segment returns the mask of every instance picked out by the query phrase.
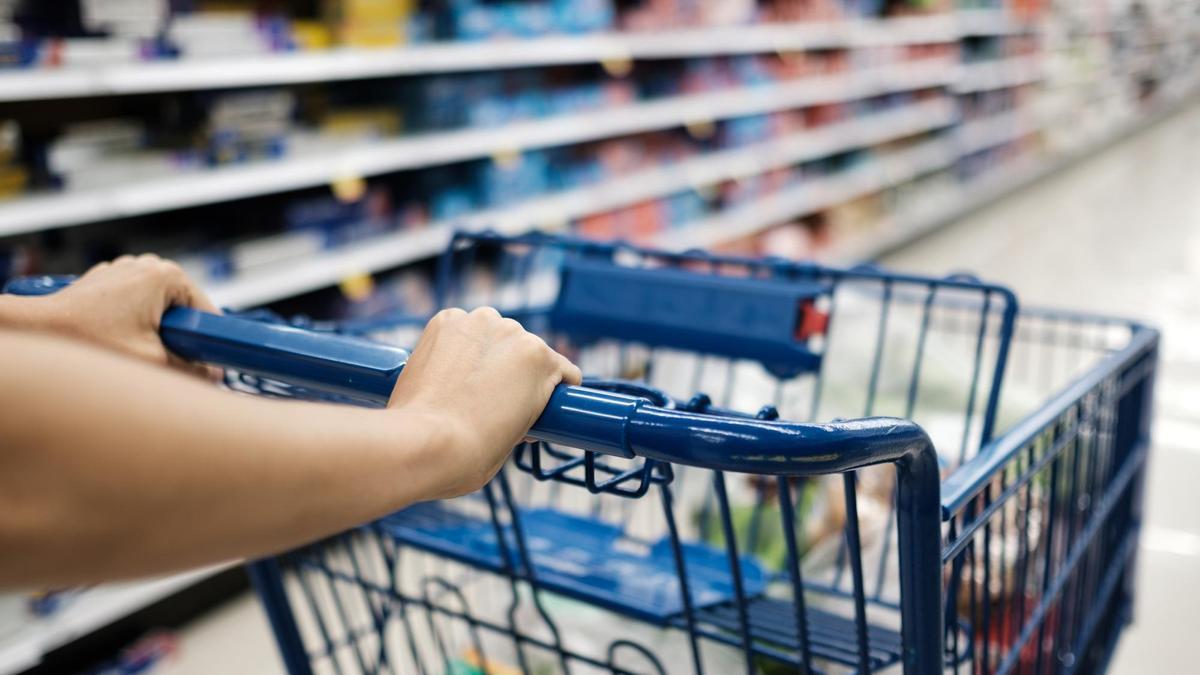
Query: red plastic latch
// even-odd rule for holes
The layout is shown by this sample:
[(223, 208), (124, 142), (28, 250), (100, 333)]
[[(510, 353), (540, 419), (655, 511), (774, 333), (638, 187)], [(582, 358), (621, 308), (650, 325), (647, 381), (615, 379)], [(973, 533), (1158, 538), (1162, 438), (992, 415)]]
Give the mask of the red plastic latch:
[(818, 309), (815, 302), (810, 299), (801, 301), (794, 336), (799, 341), (806, 341), (814, 335), (825, 335), (829, 321), (829, 314)]

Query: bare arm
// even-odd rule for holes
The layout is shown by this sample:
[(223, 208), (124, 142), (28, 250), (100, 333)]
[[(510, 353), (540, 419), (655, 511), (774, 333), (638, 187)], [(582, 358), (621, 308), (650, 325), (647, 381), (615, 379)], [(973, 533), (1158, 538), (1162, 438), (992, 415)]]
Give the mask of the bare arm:
[(478, 488), (492, 476), (540, 412), (559, 381), (579, 382), (579, 371), (537, 339), (491, 310), (455, 311), (442, 313), (429, 324), (398, 384), (389, 410), (373, 410), (261, 399), (235, 394), (154, 365), (43, 333), (0, 331), (0, 581), (0, 585), (63, 584), (135, 576), (276, 551), (351, 527), (416, 501), (462, 494)]
[(87, 582), (149, 573), (273, 551), (355, 525), (415, 501), (452, 492), (451, 464), (438, 456), (455, 445), (447, 426), (420, 412), (366, 410), (239, 396), (171, 372), (54, 338), (7, 333), (0, 337), (0, 439), (0, 551), (0, 584)]

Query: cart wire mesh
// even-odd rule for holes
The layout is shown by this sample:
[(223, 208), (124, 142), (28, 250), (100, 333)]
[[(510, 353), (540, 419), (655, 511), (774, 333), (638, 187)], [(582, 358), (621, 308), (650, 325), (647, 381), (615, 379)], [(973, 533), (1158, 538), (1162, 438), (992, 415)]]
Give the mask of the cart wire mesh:
[[(811, 465), (755, 474), (651, 457), (616, 458), (549, 443), (522, 443), (493, 481), (472, 496), (414, 506), (370, 524), (251, 567), (291, 673), (632, 673), (937, 672), (1092, 672), (1101, 668), (1129, 609), (1157, 335), (1128, 322), (1059, 313), (1019, 311), (1011, 291), (962, 275), (934, 279), (863, 266), (843, 271), (806, 263), (657, 251), (557, 237), (458, 235), (438, 265), (438, 303), (442, 306), (496, 306), (582, 366), (589, 386), (640, 396), (654, 405), (725, 419), (790, 420), (836, 431), (857, 425), (883, 439), (890, 427), (865, 419), (886, 416), (919, 422), (937, 449), (934, 481), (916, 488), (907, 460), (880, 456), (851, 465), (815, 456)], [(617, 305), (623, 285), (653, 294), (658, 277), (689, 287), (715, 277), (782, 292), (794, 301), (790, 352), (739, 348), (736, 321), (686, 326), (656, 324), (654, 307)], [(302, 322), (305, 328), (354, 334), (403, 345), (415, 344), (423, 318), (386, 316), (339, 325)], [(253, 393), (362, 403), (258, 377), (229, 373), (229, 386)], [(606, 303), (596, 314), (561, 311), (562, 300), (583, 285)], [(934, 506), (924, 520), (905, 519), (915, 501)], [(933, 592), (934, 603), (917, 604), (913, 587)], [(929, 540), (931, 556), (911, 547), (913, 539)], [(704, 306), (667, 309), (704, 316)]]

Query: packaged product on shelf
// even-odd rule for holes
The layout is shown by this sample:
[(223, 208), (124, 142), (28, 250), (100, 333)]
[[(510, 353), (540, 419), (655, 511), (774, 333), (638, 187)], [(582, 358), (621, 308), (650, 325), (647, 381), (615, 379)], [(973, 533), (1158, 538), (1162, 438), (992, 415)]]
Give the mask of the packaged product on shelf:
[(623, 29), (633, 31), (645, 31), (694, 27), (735, 25), (748, 23), (754, 20), (757, 9), (755, 0), (707, 0), (701, 3), (690, 0), (646, 0), (622, 9), (620, 21)]
[(18, 195), (24, 191), (28, 182), (28, 173), (24, 167), (20, 165), (20, 130), (16, 120), (0, 120), (0, 199)]
[(241, 9), (231, 9), (226, 5), (219, 4), (210, 9), (206, 3), (199, 3), (195, 12), (177, 14), (171, 18), (166, 34), (167, 41), (184, 57), (213, 57), (262, 54), (292, 49), (290, 24), (283, 16), (256, 13), (252, 7)]
[(335, 44), (335, 40), (332, 29), (325, 22), (312, 19), (293, 19), (290, 23), (292, 45), (298, 50), (304, 51), (323, 50), (328, 49)]
[(34, 42), (23, 38), (19, 27), (14, 24), (5, 23), (0, 18), (0, 69), (25, 67), (34, 63), (37, 57), (37, 48)]
[(29, 612), (35, 616), (42, 617), (50, 616), (64, 610), (76, 599), (87, 590), (87, 587), (74, 587), (72, 588), (64, 588), (34, 591), (26, 594), (26, 601)]
[(825, 214), (827, 225), (834, 240), (864, 233), (883, 219), (883, 204), (878, 194), (863, 196), (844, 203), (835, 205), (825, 210)]
[(67, 126), (59, 136), (45, 147), (44, 152), (46, 169), (57, 186), (66, 189), (91, 189), (114, 185), (124, 185), (148, 178), (156, 178), (188, 170), (196, 165), (195, 157), (186, 152), (155, 149), (148, 146), (148, 135), (142, 121), (133, 119), (112, 119), (75, 123)]
[(546, 152), (531, 151), (483, 161), (476, 164), (478, 188), (482, 204), (486, 207), (500, 206), (513, 203), (536, 196), (545, 192), (550, 188), (551, 178), (551, 167)]
[(0, 643), (4, 642), (8, 636), (28, 626), (29, 615), (22, 595), (14, 592), (0, 592)]
[(94, 66), (135, 62), (150, 54), (146, 43), (140, 40), (115, 37), (100, 37), (98, 38), (81, 38), (57, 39), (48, 42), (45, 57), (48, 62), (56, 66)]
[(551, 4), (555, 18), (554, 25), (555, 31), (570, 34), (580, 34), (612, 30), (616, 23), (616, 10), (613, 0), (553, 0)]
[(382, 317), (415, 317), (419, 319), (410, 326), (396, 328), (387, 338), (397, 344), (416, 345), (424, 321), (419, 320), (429, 316), (436, 310), (430, 276), (427, 270), (412, 268), (373, 277), (367, 276), (340, 284), (338, 293), (330, 295), (331, 301), (320, 314), (339, 321), (370, 320)]
[(672, 196), (663, 201), (667, 212), (665, 219), (667, 228), (676, 228), (700, 219), (704, 214), (707, 207), (702, 197), (692, 189)]
[(373, 186), (359, 199), (348, 201), (331, 195), (300, 200), (290, 203), (284, 210), (284, 230), (291, 232), (306, 232), (318, 234), (317, 247), (324, 248), (342, 245), (348, 242), (376, 236), (392, 228), (394, 224), (391, 198), (387, 190), (380, 186)]
[(98, 666), (95, 670), (89, 671), (89, 675), (134, 675), (156, 670), (156, 664), (169, 660), (178, 651), (178, 639), (171, 633), (159, 629), (144, 635), (122, 649), (116, 657)]
[(840, 18), (843, 12), (842, 3), (838, 0), (767, 0), (762, 9), (764, 17), (767, 21), (780, 22), (832, 21)]
[(219, 94), (209, 102), (203, 139), (209, 162), (213, 164), (235, 163), (257, 159), (275, 159), (285, 154), (296, 102), (294, 93), (289, 90), (276, 89), (272, 90)]
[(14, 22), (14, 11), (19, 0), (0, 0), (0, 69), (27, 65), (29, 55), (20, 26)]
[(348, 141), (382, 139), (397, 136), (403, 127), (403, 118), (400, 108), (392, 106), (358, 107), (336, 108), (322, 115), (318, 124), (319, 131), (324, 135), (342, 142)]
[(756, 245), (753, 250), (747, 253), (797, 260), (809, 259), (813, 257), (815, 247), (811, 230), (800, 223), (793, 222), (773, 227), (761, 233), (757, 239)]
[(91, 32), (105, 35), (142, 40), (155, 38), (159, 36), (165, 27), (170, 16), (170, 8), (168, 0), (81, 0), (80, 6), (82, 25)]
[(448, 187), (436, 193), (431, 200), (430, 210), (432, 219), (439, 222), (448, 221), (468, 215), (478, 209), (478, 200), (471, 189), (460, 187)]
[(614, 24), (615, 9), (611, 0), (520, 0), (505, 2), (490, 2), (474, 0), (449, 3), (441, 12), (439, 20), (443, 37), (450, 40), (476, 41), (503, 38), (530, 38), (557, 33), (576, 34), (607, 30)]
[(410, 20), (415, 11), (416, 0), (324, 0), (322, 7), (326, 21), (331, 26), (338, 43), (346, 46), (364, 48), (395, 48), (407, 42), (407, 31)]
[(480, 654), (474, 648), (464, 650), (462, 655), (450, 661), (449, 668), (446, 675), (521, 675), (521, 670), (507, 662), (485, 657)]

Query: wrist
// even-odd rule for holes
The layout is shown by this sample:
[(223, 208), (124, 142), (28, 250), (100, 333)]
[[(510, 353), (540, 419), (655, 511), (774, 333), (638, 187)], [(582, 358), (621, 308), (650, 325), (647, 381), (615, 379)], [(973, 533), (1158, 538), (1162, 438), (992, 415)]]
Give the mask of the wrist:
[(45, 297), (22, 296), (5, 294), (0, 296), (0, 327), (19, 330), (46, 331), (58, 332), (55, 316), (55, 304), (51, 298)]
[(485, 453), (482, 446), (482, 432), (459, 414), (438, 409), (411, 404), (384, 411), (393, 427), (400, 425), (415, 451), (412, 455), (414, 469), (410, 476), (421, 476), (417, 481), (423, 493), (419, 500), (452, 498), (478, 489), (490, 474), (481, 460)]

